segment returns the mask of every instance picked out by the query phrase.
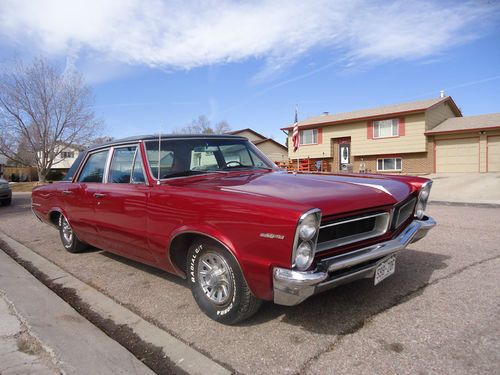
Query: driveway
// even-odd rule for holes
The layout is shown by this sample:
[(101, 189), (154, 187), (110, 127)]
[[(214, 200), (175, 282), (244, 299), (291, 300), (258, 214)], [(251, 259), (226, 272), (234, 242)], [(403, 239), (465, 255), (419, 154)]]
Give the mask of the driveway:
[(445, 174), (434, 174), (423, 177), (430, 178), (434, 181), (430, 197), (431, 201), (490, 204), (500, 204), (500, 173), (449, 173)]
[(440, 223), (424, 240), (412, 245), (398, 256), (395, 275), (373, 288), (372, 280), (364, 280), (318, 295), (295, 307), (286, 307), (265, 303), (259, 313), (246, 323), (235, 327), (224, 326), (213, 322), (200, 312), (183, 280), (157, 270), (99, 250), (72, 255), (63, 250), (56, 230), (35, 220), (30, 210), (29, 195), (14, 195), (12, 207), (0, 207), (0, 230), (98, 290), (200, 351), (235, 373), (250, 374), (293, 374), (358, 373), (485, 374), (500, 373), (500, 328), (497, 319), (500, 314), (500, 265), (499, 232), (500, 209), (430, 205), (429, 212)]

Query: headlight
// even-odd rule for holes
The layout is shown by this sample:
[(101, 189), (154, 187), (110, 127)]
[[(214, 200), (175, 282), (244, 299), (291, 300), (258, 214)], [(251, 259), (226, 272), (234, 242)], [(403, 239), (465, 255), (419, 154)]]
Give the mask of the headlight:
[(299, 226), (298, 233), (299, 231), (299, 237), (301, 240), (308, 241), (312, 239), (316, 233), (318, 226), (316, 215), (308, 215), (302, 222)]
[(316, 244), (318, 236), (321, 217), (321, 211), (318, 209), (313, 209), (303, 214), (299, 220), (296, 231), (293, 250), (292, 261), (292, 266), (302, 271), (310, 267), (314, 259)]
[(302, 270), (302, 269), (306, 269), (310, 264), (310, 262), (314, 256), (312, 247), (310, 242), (302, 242), (298, 247), (296, 251), (295, 263), (296, 267)]
[(418, 199), (415, 210), (415, 215), (418, 219), (422, 219), (425, 215), (425, 211), (430, 192), (432, 185), (432, 181), (427, 181), (422, 187), (419, 193)]

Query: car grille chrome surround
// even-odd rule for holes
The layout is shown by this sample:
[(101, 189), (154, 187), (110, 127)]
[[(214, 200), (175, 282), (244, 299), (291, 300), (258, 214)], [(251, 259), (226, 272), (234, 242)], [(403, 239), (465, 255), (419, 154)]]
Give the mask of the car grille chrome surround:
[(405, 203), (400, 207), (396, 209), (394, 215), (393, 220), (394, 224), (394, 228), (399, 228), (405, 221), (409, 219), (412, 215), (414, 211), (416, 203), (416, 198), (412, 198), (412, 199)]
[(389, 228), (391, 216), (389, 212), (378, 212), (378, 213), (346, 218), (341, 220), (321, 225), (320, 228), (316, 251), (317, 253), (331, 249), (380, 236), (386, 233)]

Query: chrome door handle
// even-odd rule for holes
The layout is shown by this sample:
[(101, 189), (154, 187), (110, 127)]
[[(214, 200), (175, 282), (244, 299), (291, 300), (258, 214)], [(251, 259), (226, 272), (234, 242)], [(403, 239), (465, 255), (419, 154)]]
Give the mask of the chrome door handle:
[(68, 190), (66, 190), (62, 191), (62, 194), (65, 195), (69, 195), (73, 194), (73, 192)]
[(105, 194), (99, 193), (94, 193), (94, 197), (97, 198), (101, 198), (105, 197)]

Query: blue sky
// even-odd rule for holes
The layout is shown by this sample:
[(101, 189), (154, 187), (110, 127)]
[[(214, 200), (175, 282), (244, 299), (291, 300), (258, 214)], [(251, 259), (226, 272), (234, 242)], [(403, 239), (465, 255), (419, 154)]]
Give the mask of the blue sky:
[(117, 137), (169, 131), (183, 126), (203, 113), (214, 122), (226, 119), (233, 129), (250, 127), (283, 143), (284, 135), (279, 129), (292, 121), (295, 105), (299, 105), (299, 119), (326, 111), (331, 113), (438, 96), (441, 89), (452, 96), (465, 115), (500, 112), (500, 8), (497, 1), (353, 1), (314, 0), (306, 1), (211, 1), (195, 2), (174, 0), (42, 1), (4, 0), (0, 9), (0, 55), (3, 65), (8, 66), (15, 59), (42, 55), (64, 68), (79, 70), (93, 89), (97, 114), (106, 123), (105, 134)]

